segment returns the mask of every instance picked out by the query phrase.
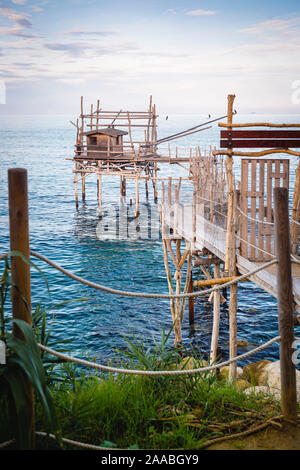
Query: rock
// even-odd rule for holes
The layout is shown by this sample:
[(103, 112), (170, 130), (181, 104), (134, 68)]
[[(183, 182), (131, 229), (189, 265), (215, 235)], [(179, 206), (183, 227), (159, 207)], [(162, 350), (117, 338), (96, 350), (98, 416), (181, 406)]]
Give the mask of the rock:
[(270, 364), (272, 364), (272, 362), (268, 360), (261, 360), (260, 362), (247, 364), (243, 369), (243, 373), (242, 377), (250, 382), (255, 384), (256, 385), (266, 385), (267, 383), (267, 376), (265, 370), (266, 366)]
[[(269, 387), (271, 387), (275, 388), (279, 390), (281, 389), (280, 363), (280, 361), (275, 361), (277, 362), (272, 362), (265, 367), (265, 372), (266, 383), (267, 383)], [(297, 398), (299, 402), (300, 400), (300, 371), (296, 370), (296, 378)], [(258, 385), (263, 385), (259, 383)]]
[[(243, 370), (243, 378), (251, 382), (256, 386), (255, 388), (263, 387), (267, 386), (267, 388), (277, 391), (277, 393), (280, 393), (281, 386), (280, 365), (280, 361), (270, 362), (272, 361), (263, 360), (256, 363), (252, 363), (245, 366)], [(296, 370), (296, 376), (297, 398), (300, 402), (300, 371)]]
[(264, 386), (256, 386), (254, 387), (250, 387), (243, 390), (246, 395), (252, 395), (250, 394), (272, 396), (275, 400), (279, 400), (281, 399), (281, 395), (280, 390), (277, 389), (272, 387)]
[(244, 379), (238, 379), (236, 382), (236, 390), (240, 391), (244, 391), (244, 390), (249, 388), (250, 384), (249, 382)]
[(184, 357), (180, 362), (179, 366), (178, 364), (178, 369), (187, 369), (189, 370), (196, 369), (209, 366), (209, 363), (205, 360), (198, 360), (193, 357)]
[[(220, 369), (220, 373), (221, 377), (225, 380), (228, 378), (229, 374), (229, 366), (225, 366)], [(242, 378), (243, 374), (243, 369), (241, 367), (237, 367), (237, 378)]]

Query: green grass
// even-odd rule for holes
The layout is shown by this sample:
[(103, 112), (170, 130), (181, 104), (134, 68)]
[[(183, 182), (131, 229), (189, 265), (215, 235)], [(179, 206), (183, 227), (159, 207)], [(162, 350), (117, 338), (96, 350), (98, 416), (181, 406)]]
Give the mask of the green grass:
[[(207, 378), (152, 378), (124, 376), (114, 377), (110, 375), (104, 378), (92, 378), (78, 382), (75, 390), (67, 386), (54, 388), (52, 392), (61, 428), (62, 436), (88, 443), (102, 445), (105, 440), (121, 448), (133, 446), (142, 449), (196, 449), (203, 441), (232, 432), (238, 432), (254, 422), (260, 422), (264, 417), (279, 414), (278, 406), (270, 400), (247, 397), (243, 394), (215, 379)], [(41, 408), (37, 406), (37, 430), (43, 430), (45, 424)], [(51, 442), (51, 448), (55, 447), (57, 443)], [(38, 445), (46, 445), (44, 440)]]
[[(261, 422), (266, 417), (279, 414), (279, 406), (270, 399), (247, 396), (231, 387), (215, 374), (205, 373), (194, 375), (170, 377), (163, 376), (153, 377), (95, 373), (94, 369), (89, 370), (78, 367), (72, 363), (57, 364), (53, 371), (54, 381), (48, 373), (49, 387), (56, 411), (59, 425), (58, 435), (86, 443), (108, 447), (150, 449), (197, 449), (204, 441), (246, 429), (251, 425)], [(121, 367), (154, 370), (173, 369), (180, 364), (181, 369), (186, 364), (176, 349), (167, 346), (169, 336), (163, 333), (161, 343), (150, 346), (135, 338), (129, 341), (127, 351), (118, 354), (114, 361)], [(3, 397), (0, 409), (0, 442), (10, 439), (13, 435), (5, 399)], [(36, 403), (36, 431), (44, 431), (48, 428), (42, 405), (37, 396)], [(37, 437), (37, 448), (59, 448), (59, 442)], [(194, 367), (199, 367), (201, 359), (196, 357)], [(64, 443), (64, 448), (72, 448)], [(49, 358), (44, 357), (45, 364)]]

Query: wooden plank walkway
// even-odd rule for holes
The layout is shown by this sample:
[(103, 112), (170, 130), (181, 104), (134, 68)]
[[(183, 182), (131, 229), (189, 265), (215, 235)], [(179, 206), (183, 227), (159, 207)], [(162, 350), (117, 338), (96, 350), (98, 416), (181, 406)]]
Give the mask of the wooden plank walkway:
[[(194, 250), (202, 251), (205, 248), (222, 260), (225, 261), (226, 243), (226, 230), (219, 226), (205, 219), (203, 215), (197, 213), (196, 222), (196, 232), (193, 234), (193, 221), (192, 206), (183, 206), (179, 204), (177, 214), (174, 213), (174, 206), (169, 207), (166, 203), (164, 206), (164, 217), (165, 225), (173, 230), (172, 237), (181, 237), (192, 244)], [(276, 264), (252, 276), (252, 281), (260, 288), (264, 290), (276, 298)], [(294, 264), (292, 266), (294, 299), (296, 306), (295, 310), (300, 313), (300, 265)], [(254, 262), (238, 254), (237, 257), (237, 268), (241, 274), (245, 274), (266, 262)], [(193, 243), (194, 236), (196, 238)]]

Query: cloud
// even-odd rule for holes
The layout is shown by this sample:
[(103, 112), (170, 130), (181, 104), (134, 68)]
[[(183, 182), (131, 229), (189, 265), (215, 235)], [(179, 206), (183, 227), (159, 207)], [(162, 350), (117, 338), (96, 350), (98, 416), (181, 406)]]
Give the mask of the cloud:
[(0, 7), (0, 16), (3, 16), (7, 18), (16, 24), (19, 24), (20, 26), (31, 27), (32, 23), (28, 20), (28, 15), (23, 13), (19, 13), (9, 7)]
[(100, 55), (123, 54), (121, 53), (127, 52), (134, 51), (138, 50), (137, 46), (130, 42), (118, 44), (110, 45), (106, 45), (93, 42), (81, 42), (61, 43), (55, 42), (57, 43), (45, 43), (44, 46), (45, 48), (56, 52), (60, 52), (65, 53), (73, 57), (96, 57)]
[(193, 10), (186, 12), (186, 15), (193, 16), (209, 16), (214, 15), (218, 12), (215, 11), (199, 9), (195, 10)]
[(42, 12), (43, 10), (43, 8), (39, 7), (32, 5), (34, 6), (30, 6), (31, 9), (35, 12)]
[(117, 34), (116, 32), (112, 31), (96, 31), (78, 30), (71, 30), (63, 32), (63, 34), (73, 36), (95, 36), (106, 37), (108, 36)]
[(12, 3), (19, 5), (23, 5), (28, 1), (26, 0), (12, 0)]
[(278, 34), (290, 35), (294, 33), (299, 33), (300, 17), (295, 17), (290, 19), (284, 20), (286, 19), (274, 19), (266, 20), (255, 25), (247, 28), (240, 29), (239, 31), (244, 33), (255, 34), (262, 34), (264, 35), (272, 33)]
[(6, 26), (0, 27), (0, 35), (9, 35), (27, 39), (36, 37), (36, 35), (28, 34), (24, 30), (32, 27), (32, 23), (29, 19), (29, 15), (23, 13), (19, 13), (9, 7), (0, 7), (0, 16), (6, 18), (14, 24), (11, 26)]

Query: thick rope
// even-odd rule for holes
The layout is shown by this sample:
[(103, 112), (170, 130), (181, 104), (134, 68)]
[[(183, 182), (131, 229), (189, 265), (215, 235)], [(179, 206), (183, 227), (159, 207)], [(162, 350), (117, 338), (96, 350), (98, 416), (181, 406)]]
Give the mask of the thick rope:
[(300, 226), (300, 223), (297, 221), (293, 219), (291, 219), (291, 223), (293, 223), (299, 226)]
[[(74, 446), (85, 449), (96, 450), (125, 450), (123, 449), (112, 448), (106, 447), (101, 447), (96, 445), (84, 443), (66, 438), (61, 438), (61, 441)], [(48, 434), (45, 432), (36, 431), (36, 433), (35, 434), (41, 437), (49, 437), (49, 438), (54, 440), (58, 440), (56, 436), (52, 434)]]
[(260, 251), (269, 256), (273, 256), (271, 257), (275, 258), (275, 255), (261, 248), (256, 245), (255, 245), (244, 239), (237, 234), (235, 236), (241, 241), (250, 246)]
[[(263, 423), (257, 426), (245, 431), (220, 437), (203, 442), (198, 449), (204, 448), (223, 441), (235, 439), (243, 437), (249, 435), (265, 428), (269, 425), (273, 424), (275, 420), (282, 419), (284, 415), (279, 415), (268, 419)], [(61, 441), (67, 444), (84, 449), (97, 450), (124, 450), (126, 449), (116, 448), (103, 447), (91, 444), (84, 443), (66, 438), (61, 438)], [(37, 436), (58, 440), (58, 438), (53, 434), (49, 434), (45, 432), (36, 431), (35, 433)], [(17, 440), (13, 439), (0, 444), (0, 449), (4, 448), (16, 442)]]
[(126, 374), (131, 375), (160, 376), (188, 375), (211, 371), (226, 366), (239, 360), (244, 359), (258, 352), (267, 348), (267, 347), (280, 340), (280, 336), (277, 336), (267, 342), (248, 352), (236, 357), (215, 365), (194, 369), (174, 370), (152, 371), (128, 369), (117, 368), (95, 363), (66, 355), (40, 344), (37, 345), (41, 350), (66, 361), (80, 364), (90, 368), (92, 368), (109, 372)]
[(151, 293), (139, 292), (123, 291), (107, 287), (84, 279), (80, 277), (61, 267), (55, 263), (44, 256), (36, 252), (30, 251), (31, 255), (36, 257), (40, 259), (64, 274), (76, 281), (94, 288), (113, 294), (123, 296), (132, 297), (155, 298), (169, 299), (182, 298), (199, 297), (219, 290), (237, 283), (240, 281), (253, 275), (260, 271), (265, 269), (273, 264), (277, 263), (277, 260), (273, 260), (264, 264), (264, 265), (258, 267), (252, 271), (238, 277), (233, 280), (223, 284), (201, 291), (191, 293), (181, 294), (163, 294)]
[(0, 443), (0, 449), (2, 449), (6, 447), (7, 447), (15, 442), (15, 439), (11, 439), (11, 440), (6, 441), (2, 443)]
[(242, 211), (240, 207), (237, 207), (238, 211), (245, 217), (248, 219), (261, 224), (272, 225), (272, 226), (276, 225), (272, 222), (265, 221), (258, 219), (254, 218), (250, 216), (244, 212)]

